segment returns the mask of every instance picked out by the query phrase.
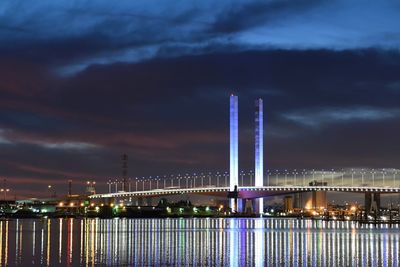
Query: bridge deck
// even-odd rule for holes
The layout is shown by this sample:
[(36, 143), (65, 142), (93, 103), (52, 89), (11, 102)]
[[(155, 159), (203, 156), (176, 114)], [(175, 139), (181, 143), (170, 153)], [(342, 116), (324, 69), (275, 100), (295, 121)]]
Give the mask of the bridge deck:
[[(361, 187), (347, 186), (266, 186), (260, 187), (250, 186), (238, 187), (239, 195), (240, 198), (251, 198), (283, 194), (318, 191), (339, 192), (344, 192), (363, 193), (367, 192), (382, 193), (400, 193), (400, 188), (386, 187), (375, 187), (365, 186)], [(185, 194), (200, 194), (205, 195), (226, 196), (229, 189), (229, 187), (204, 187), (200, 188), (183, 188), (163, 189), (159, 189), (140, 191), (123, 192), (100, 194), (95, 194), (88, 197), (94, 199), (109, 198), (138, 197), (152, 197)]]

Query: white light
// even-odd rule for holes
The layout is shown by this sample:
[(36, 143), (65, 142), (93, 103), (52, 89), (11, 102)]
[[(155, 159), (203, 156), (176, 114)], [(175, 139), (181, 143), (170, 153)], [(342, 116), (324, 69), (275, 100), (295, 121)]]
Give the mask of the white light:
[[(230, 191), (234, 190), (235, 186), (238, 186), (238, 97), (232, 94), (230, 97), (230, 182), (229, 180)], [(234, 199), (230, 199), (230, 206), (233, 210), (235, 207), (235, 203)]]
[[(264, 172), (263, 149), (263, 100), (259, 98), (256, 102), (256, 114), (255, 121), (256, 125), (255, 132), (255, 186), (264, 186), (263, 182), (264, 178)], [(263, 199), (259, 197), (258, 202), (258, 209), (259, 207), (258, 213), (261, 214), (263, 213)]]
[(238, 185), (238, 97), (232, 94), (230, 97), (230, 190), (233, 191), (234, 187)]

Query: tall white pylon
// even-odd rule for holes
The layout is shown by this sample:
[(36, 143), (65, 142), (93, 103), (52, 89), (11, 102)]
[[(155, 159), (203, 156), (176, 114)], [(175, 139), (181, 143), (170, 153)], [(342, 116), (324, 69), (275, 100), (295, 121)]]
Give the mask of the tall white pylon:
[[(233, 191), (238, 184), (238, 166), (239, 162), (238, 153), (238, 97), (232, 94), (230, 97), (230, 181), (230, 191)], [(235, 204), (235, 200), (231, 198), (230, 205), (231, 209), (235, 209), (235, 212), (237, 208)]]
[[(255, 186), (264, 186), (264, 174), (263, 139), (263, 99), (257, 99), (255, 103), (256, 108), (255, 115)], [(256, 202), (256, 207), (259, 214), (263, 214), (263, 198), (259, 198)]]

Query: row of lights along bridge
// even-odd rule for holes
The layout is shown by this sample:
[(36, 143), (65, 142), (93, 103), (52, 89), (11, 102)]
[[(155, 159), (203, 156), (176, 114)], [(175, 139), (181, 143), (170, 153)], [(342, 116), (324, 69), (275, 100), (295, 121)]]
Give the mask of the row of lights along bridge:
[[(298, 170), (294, 169), (293, 171), (283, 170), (267, 170), (264, 179), (265, 186), (308, 186), (312, 181), (317, 181), (327, 185), (334, 186), (394, 186), (399, 185), (397, 169), (381, 169), (377, 170), (373, 169), (329, 170)], [(213, 173), (210, 172), (206, 173), (201, 173), (156, 176), (128, 178), (125, 185), (123, 180), (115, 179), (110, 179), (107, 183), (109, 193), (124, 191), (139, 191), (176, 188), (218, 187), (229, 187), (229, 172), (217, 172)], [(242, 171), (238, 174), (240, 175), (239, 186), (255, 186), (254, 175), (254, 171)]]

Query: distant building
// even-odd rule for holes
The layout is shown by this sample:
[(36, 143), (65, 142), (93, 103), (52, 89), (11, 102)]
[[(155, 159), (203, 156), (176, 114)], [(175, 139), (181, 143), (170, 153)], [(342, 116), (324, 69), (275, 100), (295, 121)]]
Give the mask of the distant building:
[[(310, 210), (318, 210), (327, 208), (327, 195), (326, 191), (311, 191), (313, 192), (297, 193), (294, 196), (294, 205), (296, 208)], [(309, 183), (309, 186), (327, 186), (327, 182), (326, 182), (313, 181)]]
[(291, 196), (285, 196), (284, 199), (284, 211), (288, 213), (292, 212), (294, 208), (293, 201), (293, 197)]

